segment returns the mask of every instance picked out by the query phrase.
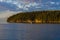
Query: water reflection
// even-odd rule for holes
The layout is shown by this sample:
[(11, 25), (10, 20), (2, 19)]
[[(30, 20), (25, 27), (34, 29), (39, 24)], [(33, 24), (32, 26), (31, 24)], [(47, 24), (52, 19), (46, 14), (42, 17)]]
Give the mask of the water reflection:
[(0, 40), (60, 40), (60, 26), (59, 28), (60, 25), (58, 24), (0, 24)]

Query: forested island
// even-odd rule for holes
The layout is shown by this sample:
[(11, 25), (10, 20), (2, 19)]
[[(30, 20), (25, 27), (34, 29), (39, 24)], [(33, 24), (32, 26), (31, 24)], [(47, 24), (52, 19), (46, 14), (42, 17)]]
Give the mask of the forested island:
[(60, 23), (60, 11), (59, 10), (55, 10), (51, 11), (52, 10), (48, 11), (39, 11), (27, 12), (18, 13), (14, 15), (9, 17), (7, 20), (8, 23), (31, 23), (34, 24), (32, 23), (41, 24), (47, 24), (45, 23), (50, 24), (55, 24)]

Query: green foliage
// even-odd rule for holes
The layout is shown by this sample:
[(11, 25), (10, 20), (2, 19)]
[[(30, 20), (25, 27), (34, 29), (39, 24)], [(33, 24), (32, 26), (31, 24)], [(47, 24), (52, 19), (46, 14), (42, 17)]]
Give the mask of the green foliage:
[[(35, 21), (35, 19), (43, 21), (42, 22), (43, 24), (44, 22), (43, 23), (44, 20), (46, 24), (47, 23), (60, 23), (60, 11), (58, 10), (55, 11), (39, 11), (27, 12), (19, 13), (8, 18), (7, 21), (7, 22), (11, 22), (16, 23), (17, 21), (17, 20), (22, 22), (25, 21), (29, 20), (34, 21)], [(50, 22), (50, 21), (51, 21), (52, 22)]]

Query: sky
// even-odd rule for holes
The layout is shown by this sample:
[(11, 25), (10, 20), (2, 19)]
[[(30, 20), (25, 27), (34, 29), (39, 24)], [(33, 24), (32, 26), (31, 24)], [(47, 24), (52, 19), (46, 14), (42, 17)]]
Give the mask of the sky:
[(0, 0), (0, 11), (10, 10), (11, 11), (28, 11), (41, 10), (59, 10), (60, 8), (60, 0)]
[(24, 12), (29, 11), (33, 11), (46, 10), (60, 10), (60, 0), (0, 0), (0, 19), (7, 18), (12, 15), (17, 13), (18, 12)]

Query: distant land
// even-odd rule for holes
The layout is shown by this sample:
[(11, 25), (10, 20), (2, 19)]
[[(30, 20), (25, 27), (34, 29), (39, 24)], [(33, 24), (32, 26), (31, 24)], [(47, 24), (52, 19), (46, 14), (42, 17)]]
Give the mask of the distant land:
[(49, 10), (47, 11), (38, 11), (26, 12), (19, 13), (9, 17), (7, 20), (8, 23), (28, 23), (32, 24), (30, 23), (35, 24), (60, 24), (60, 10)]

